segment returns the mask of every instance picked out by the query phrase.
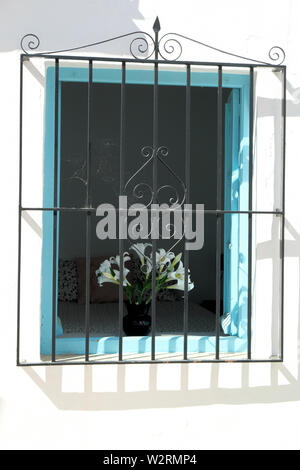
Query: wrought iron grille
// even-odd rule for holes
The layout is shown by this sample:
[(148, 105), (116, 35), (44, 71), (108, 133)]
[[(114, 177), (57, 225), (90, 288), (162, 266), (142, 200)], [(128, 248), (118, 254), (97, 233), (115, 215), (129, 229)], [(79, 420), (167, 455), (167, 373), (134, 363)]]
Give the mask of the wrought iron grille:
[[(259, 61), (219, 49), (177, 33), (167, 33), (159, 38), (160, 24), (157, 17), (153, 27), (154, 37), (146, 32), (133, 32), (108, 39), (72, 48), (46, 52), (36, 52), (41, 43), (35, 34), (26, 34), (21, 41), (22, 50), (20, 66), (20, 162), (19, 199), (19, 267), (17, 349), (17, 365), (48, 365), (113, 363), (192, 362), (250, 362), (283, 361), (283, 311), (285, 194), (284, 189), (285, 159), (286, 85), (286, 68), (283, 64), (285, 57), (284, 51), (279, 47), (273, 47), (269, 53), (270, 62)], [(217, 206), (215, 210), (204, 210), (205, 214), (213, 214), (216, 218), (216, 303), (215, 348), (214, 358), (190, 358), (188, 351), (188, 334), (189, 300), (188, 290), (189, 252), (185, 249), (185, 278), (183, 324), (183, 351), (182, 358), (163, 359), (156, 351), (156, 325), (157, 311), (155, 275), (157, 241), (152, 239), (152, 296), (151, 311), (152, 325), (150, 358), (135, 360), (124, 358), (123, 345), (123, 328), (124, 306), (123, 281), (124, 240), (119, 238), (120, 270), (119, 297), (119, 332), (117, 357), (112, 360), (91, 360), (90, 347), (90, 291), (89, 274), (91, 267), (91, 253), (90, 249), (91, 229), (91, 218), (97, 209), (92, 205), (91, 168), (92, 164), (91, 145), (92, 96), (94, 65), (104, 63), (120, 65), (121, 71), (120, 98), (120, 133), (119, 166), (120, 182), (119, 195), (126, 195), (131, 183), (138, 180), (139, 173), (145, 166), (152, 167), (152, 185), (147, 186), (150, 194), (148, 205), (158, 203), (160, 191), (166, 186), (158, 186), (158, 165), (162, 164), (173, 175), (180, 187), (181, 195), (177, 190), (174, 200), (181, 205), (190, 202), (190, 165), (191, 143), (190, 139), (191, 89), (191, 69), (195, 66), (204, 67), (208, 66), (217, 68)], [(49, 359), (38, 362), (24, 362), (20, 360), (20, 297), (22, 246), (22, 215), (27, 211), (51, 212), (53, 216), (53, 231), (52, 235), (53, 253), (51, 354)], [(53, 181), (54, 191), (52, 207), (25, 207), (22, 201), (22, 172), (23, 168), (22, 153), (23, 125), (23, 64), (33, 58), (51, 59), (55, 65), (54, 129)], [(275, 215), (281, 218), (281, 299), (280, 354), (277, 358), (257, 359), (252, 357), (251, 343), (252, 339), (252, 218), (257, 214)], [(86, 220), (86, 229), (85, 252), (86, 256), (85, 313), (85, 357), (58, 359), (56, 349), (57, 305), (57, 255), (58, 239), (57, 216), (65, 212), (84, 213)], [(86, 158), (85, 162), (86, 176), (86, 204), (81, 208), (62, 207), (59, 202), (59, 83), (60, 65), (62, 61), (83, 61), (88, 64), (87, 108), (88, 120)], [(252, 181), (253, 175), (254, 131), (254, 89), (255, 71), (260, 68), (265, 68), (283, 73), (282, 114), (282, 150), (283, 160), (281, 209), (265, 211), (252, 210), (253, 194)], [(243, 214), (248, 217), (248, 257), (247, 350), (244, 357), (227, 359), (220, 353), (220, 328), (222, 287), (221, 272), (222, 232), (222, 218), (227, 214)], [(236, 70), (248, 70), (250, 87), (249, 98), (249, 179), (248, 210), (225, 210), (222, 199), (224, 163), (223, 108), (223, 85), (224, 71), (226, 67)], [(133, 64), (153, 66), (153, 133), (151, 146), (145, 146), (140, 153), (148, 159), (126, 181), (124, 163), (126, 137), (125, 122), (126, 98), (126, 75), (128, 67)], [(174, 172), (166, 160), (168, 149), (159, 145), (158, 135), (159, 127), (159, 104), (158, 100), (159, 82), (158, 78), (159, 68), (162, 64), (179, 65), (185, 69), (186, 78), (185, 93), (185, 171), (184, 178)], [(94, 46), (116, 41), (126, 38), (132, 39), (129, 46), (131, 57), (90, 57), (66, 54)], [(183, 50), (181, 40), (187, 43), (192, 42), (224, 55), (240, 59), (240, 62), (208, 62), (180, 60)], [(141, 189), (138, 182), (134, 186), (133, 192), (137, 195)]]

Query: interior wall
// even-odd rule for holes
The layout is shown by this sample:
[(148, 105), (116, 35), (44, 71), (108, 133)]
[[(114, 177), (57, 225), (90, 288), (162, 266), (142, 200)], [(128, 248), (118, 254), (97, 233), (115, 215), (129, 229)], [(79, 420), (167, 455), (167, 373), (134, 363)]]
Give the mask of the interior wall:
[[(120, 95), (120, 85), (95, 83), (92, 90), (92, 166), (91, 171), (92, 203), (95, 208), (102, 203), (109, 203), (118, 208), (119, 184)], [(81, 207), (85, 205), (86, 189), (87, 108), (87, 84), (66, 82), (62, 84), (61, 101), (61, 143), (60, 206), (65, 207)], [(206, 209), (216, 209), (217, 141), (217, 89), (211, 88), (192, 87), (191, 98), (191, 204), (204, 204)], [(141, 153), (142, 148), (151, 144), (153, 124), (153, 87), (149, 85), (126, 85), (126, 144), (124, 162), (124, 183), (147, 161)], [(185, 87), (177, 86), (159, 86), (159, 146), (168, 147), (169, 155), (163, 158), (179, 178), (184, 182), (185, 174)], [(207, 216), (205, 222), (205, 235), (204, 246), (201, 251), (193, 253), (190, 263), (191, 274), (196, 287), (190, 297), (195, 301), (215, 298), (215, 270), (216, 226), (215, 217)], [(60, 217), (60, 258), (71, 259), (85, 256), (85, 218), (68, 213)], [(149, 202), (149, 191), (142, 186), (143, 198), (134, 197), (133, 193), (136, 185), (142, 183), (152, 184), (152, 166), (150, 165), (137, 175), (127, 187), (128, 204)], [(92, 217), (92, 233), (91, 256), (105, 255), (110, 256), (117, 254), (118, 245), (116, 240), (100, 241), (96, 236), (96, 225), (100, 218)], [(179, 201), (184, 197), (180, 182), (159, 162), (158, 167), (158, 187), (166, 185), (173, 186), (178, 193)], [(159, 203), (169, 203), (170, 198), (176, 197), (173, 189), (167, 189), (160, 192)], [(171, 247), (174, 241), (158, 241), (159, 245), (166, 248)], [(182, 250), (184, 246), (181, 242), (175, 250)], [(224, 90), (224, 102), (229, 90)]]

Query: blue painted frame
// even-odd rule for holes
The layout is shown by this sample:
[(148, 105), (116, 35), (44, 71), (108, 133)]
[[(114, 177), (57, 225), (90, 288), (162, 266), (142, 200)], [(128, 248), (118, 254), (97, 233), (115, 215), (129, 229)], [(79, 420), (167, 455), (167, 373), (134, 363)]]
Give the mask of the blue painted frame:
[[(41, 310), (41, 355), (51, 355), (52, 309), (52, 271), (53, 249), (52, 239), (53, 235), (53, 211), (44, 211), (43, 218), (42, 275)], [(44, 179), (43, 208), (53, 207), (54, 191), (54, 166), (53, 162), (54, 148), (54, 108), (55, 70), (54, 66), (48, 66), (46, 72), (45, 138), (44, 161)], [(223, 88), (229, 88), (238, 89), (240, 97), (240, 113), (239, 117), (240, 139), (240, 157), (243, 162), (249, 161), (249, 96), (250, 82), (249, 75), (241, 74), (223, 73)], [(247, 313), (243, 309), (242, 316), (237, 320), (238, 327), (235, 335), (220, 337), (220, 352), (245, 352), (247, 348)], [(64, 338), (57, 335), (56, 340), (56, 354), (83, 354), (85, 350), (85, 338)], [(88, 82), (88, 68), (74, 67), (59, 67), (59, 104), (61, 93), (61, 82)], [(118, 337), (113, 337), (98, 338), (90, 337), (90, 354), (112, 354), (118, 352)], [(215, 352), (216, 342), (214, 336), (188, 336), (188, 353)], [(151, 351), (151, 337), (123, 337), (123, 353), (142, 353)], [(183, 352), (183, 336), (170, 336), (156, 337), (156, 352)], [(93, 68), (93, 83), (121, 83), (121, 69), (115, 68)], [(152, 85), (154, 80), (154, 74), (152, 70), (144, 70), (128, 69), (126, 73), (126, 83)], [(191, 86), (212, 87), (218, 87), (218, 73), (191, 72)], [(186, 72), (159, 70), (159, 85), (186, 85)], [(247, 210), (248, 190), (245, 184), (239, 189), (242, 195), (243, 205), (239, 210)], [(248, 236), (243, 235), (242, 248), (247, 255), (248, 249)], [(59, 122), (60, 120), (60, 105), (59, 107)]]
[[(248, 232), (248, 216), (241, 214), (224, 214), (224, 290), (223, 294), (224, 302), (224, 314), (221, 323), (226, 334), (234, 335), (246, 333), (244, 322), (247, 321), (248, 299), (248, 247), (246, 243)], [(239, 211), (248, 210), (249, 204), (249, 146), (245, 139), (241, 140), (240, 135), (241, 124), (249, 129), (249, 120), (240, 121), (240, 91), (235, 88), (231, 92), (225, 107), (225, 176), (224, 209), (230, 211)], [(239, 331), (242, 326), (243, 331)]]

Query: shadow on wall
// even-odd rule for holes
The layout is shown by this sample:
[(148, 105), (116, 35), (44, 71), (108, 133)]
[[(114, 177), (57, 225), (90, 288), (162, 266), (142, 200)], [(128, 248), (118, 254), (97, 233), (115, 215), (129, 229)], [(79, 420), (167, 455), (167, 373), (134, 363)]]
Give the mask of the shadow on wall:
[[(139, 0), (115, 0), (111, 2), (104, 0), (87, 0), (83, 2), (79, 0), (53, 0), (49, 2), (41, 2), (37, 0), (29, 0), (25, 2), (21, 0), (14, 0), (13, 2), (7, 1), (1, 6), (0, 27), (1, 33), (0, 52), (20, 49), (20, 41), (23, 36), (30, 33), (36, 34), (40, 40), (40, 46), (36, 52), (49, 51), (70, 48), (111, 38), (115, 34), (124, 34), (139, 30), (134, 20), (143, 20), (144, 18), (139, 10)], [(101, 52), (105, 54), (113, 51), (116, 54), (121, 55), (128, 52), (129, 41), (120, 40), (108, 45), (101, 45)], [(96, 48), (92, 51), (97, 52)], [(11, 26), (13, 23), (13, 31)]]
[[(284, 364), (246, 364), (185, 364), (139, 365), (56, 366), (41, 368), (24, 367), (24, 372), (33, 380), (57, 408), (67, 410), (115, 410), (187, 407), (214, 404), (240, 404), (286, 402), (299, 401), (300, 391), (300, 364), (295, 377)], [(285, 241), (286, 251), (286, 258), (298, 258), (299, 280), (300, 278), (300, 236), (287, 220), (286, 228), (293, 239)], [(298, 342), (300, 339), (300, 330), (298, 326)], [(265, 385), (259, 386), (260, 378)], [(271, 246), (274, 241), (270, 240)], [(75, 374), (74, 366), (77, 370)]]
[[(299, 401), (300, 387), (300, 382), (291, 375), (283, 364), (263, 364), (262, 374), (266, 374), (265, 380), (271, 383), (267, 386), (259, 386), (251, 385), (252, 366), (248, 364), (208, 365), (169, 364), (161, 365), (79, 366), (83, 371), (83, 376), (78, 373), (76, 378), (80, 378), (81, 382), (78, 388), (72, 383), (68, 383), (68, 372), (65, 377), (66, 368), (70, 368), (74, 380), (74, 366), (50, 366), (45, 369), (45, 380), (43, 380), (33, 368), (26, 368), (25, 371), (58, 409), (67, 410), (117, 410), (188, 407), (215, 404), (240, 404), (286, 402)], [(239, 378), (241, 383), (239, 387), (233, 388), (219, 385), (222, 366), (222, 377), (227, 368), (237, 367), (241, 368)], [(147, 388), (140, 391), (134, 391), (140, 384), (136, 385), (135, 377), (140, 376), (139, 370), (142, 374), (147, 371)], [(163, 375), (170, 377), (172, 383), (168, 385), (158, 383)], [(284, 376), (285, 385), (279, 385), (280, 375)], [(173, 381), (174, 376), (180, 380), (179, 384), (174, 386)], [(258, 372), (256, 363), (254, 384)], [(195, 375), (197, 380), (201, 385), (195, 386)], [(266, 371), (266, 366), (270, 369), (270, 377)], [(228, 374), (232, 377), (232, 371), (228, 370)], [(72, 388), (76, 391), (63, 391)], [(193, 375), (192, 385), (189, 377)], [(128, 372), (130, 376), (128, 381), (126, 376)], [(239, 374), (235, 368), (234, 374)], [(165, 366), (170, 370), (164, 371)], [(105, 390), (99, 392), (97, 388)]]
[[(117, 410), (188, 407), (215, 404), (234, 404), (273, 403), (299, 401), (300, 391), (300, 363), (296, 374), (292, 374), (284, 364), (248, 364), (179, 364), (123, 365), (53, 366), (33, 368), (29, 367), (24, 368), (24, 372), (32, 379), (58, 409), (67, 410)], [(300, 236), (287, 220), (286, 228), (293, 239), (285, 241), (286, 251), (286, 258), (297, 258), (300, 280)], [(300, 330), (298, 326), (298, 343), (300, 339)], [(270, 240), (270, 247), (274, 243)]]

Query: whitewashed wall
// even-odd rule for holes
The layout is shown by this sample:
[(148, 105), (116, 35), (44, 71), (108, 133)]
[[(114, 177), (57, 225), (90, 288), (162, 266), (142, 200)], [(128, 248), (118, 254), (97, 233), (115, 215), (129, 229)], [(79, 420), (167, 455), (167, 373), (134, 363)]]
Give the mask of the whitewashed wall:
[[(0, 272), (1, 299), (0, 358), (0, 447), (5, 448), (188, 448), (300, 448), (300, 393), (298, 351), (299, 332), (300, 232), (299, 152), (300, 102), (299, 28), (300, 6), (298, 1), (212, 1), (207, 5), (195, 0), (134, 1), (124, 0), (54, 1), (48, 2), (12, 0), (0, 3), (0, 104), (0, 132), (2, 224), (1, 231), (2, 262)], [(177, 31), (218, 47), (262, 60), (268, 60), (267, 54), (272, 45), (280, 45), (286, 50), (288, 71), (287, 116), (286, 209), (285, 333), (285, 364), (168, 365), (106, 366), (82, 367), (16, 368), (15, 363), (16, 336), (18, 161), (19, 75), (19, 40), (26, 33), (33, 32), (40, 36), (42, 50), (66, 48), (141, 29), (150, 32), (156, 15), (160, 17), (162, 32)], [(200, 47), (191, 51), (191, 58), (199, 60), (220, 59)], [(101, 49), (104, 54), (123, 54), (126, 46), (121, 42)], [(38, 245), (40, 220), (36, 219), (34, 224)], [(32, 141), (37, 155), (39, 144), (33, 131)], [(28, 273), (28, 288), (38, 282)], [(34, 304), (37, 300), (25, 291), (24, 295)], [(41, 171), (37, 164), (32, 185)]]

